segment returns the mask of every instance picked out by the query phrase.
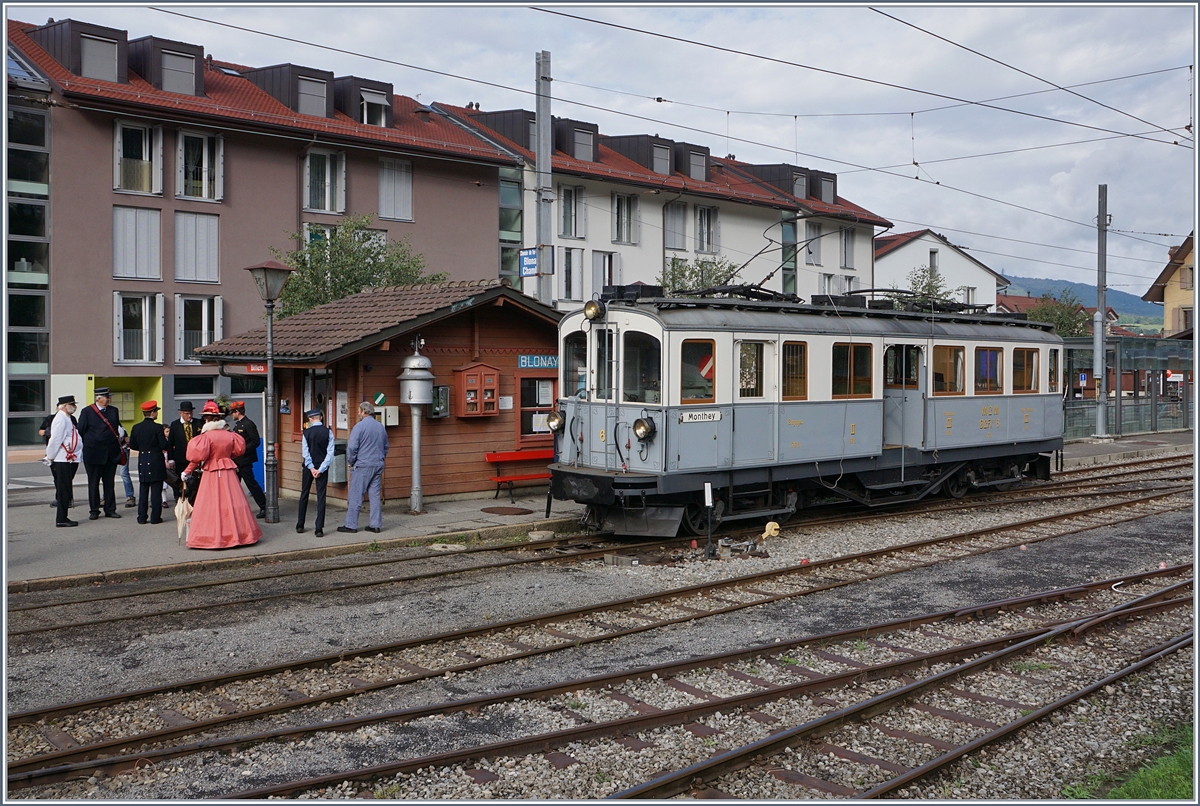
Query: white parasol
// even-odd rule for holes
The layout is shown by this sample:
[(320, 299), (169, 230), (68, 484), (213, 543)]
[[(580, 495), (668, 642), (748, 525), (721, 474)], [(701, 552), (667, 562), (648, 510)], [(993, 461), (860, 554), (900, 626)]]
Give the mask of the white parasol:
[(177, 544), (183, 544), (186, 538), (187, 531), (191, 513), (193, 509), (185, 494), (180, 496), (174, 511), (176, 515), (178, 538)]

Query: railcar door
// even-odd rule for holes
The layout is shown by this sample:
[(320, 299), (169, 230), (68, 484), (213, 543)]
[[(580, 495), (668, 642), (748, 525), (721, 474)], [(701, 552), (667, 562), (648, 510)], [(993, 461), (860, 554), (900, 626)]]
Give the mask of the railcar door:
[(731, 424), (733, 461), (734, 466), (773, 464), (776, 441), (777, 411), (775, 340), (766, 340), (762, 334), (736, 333), (734, 344), (734, 356), (737, 363), (734, 390), (733, 420)]
[(924, 444), (924, 427), (926, 386), (924, 369), (925, 361), (923, 345), (914, 344), (885, 344), (884, 365), (884, 448), (906, 447), (922, 448)]

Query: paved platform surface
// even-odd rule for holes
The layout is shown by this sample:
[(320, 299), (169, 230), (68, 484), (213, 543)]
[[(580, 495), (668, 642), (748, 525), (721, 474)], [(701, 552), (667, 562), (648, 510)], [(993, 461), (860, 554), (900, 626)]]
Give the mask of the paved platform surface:
[[(265, 536), (255, 545), (217, 551), (189, 549), (178, 543), (174, 513), (165, 511), (163, 525), (138, 525), (135, 509), (125, 508), (121, 481), (117, 479), (120, 519), (87, 520), (86, 477), (81, 468), (76, 478), (76, 506), (69, 512), (79, 527), (64, 529), (54, 527), (53, 486), (48, 467), (11, 451), (7, 468), (6, 577), (9, 591), (122, 578), (261, 561), (309, 558), (361, 551), (373, 541), (383, 545), (434, 541), (439, 534), (498, 537), (524, 534), (532, 530), (572, 531), (584, 508), (571, 502), (554, 501), (550, 520), (545, 520), (545, 488), (528, 488), (512, 505), (505, 496), (452, 501), (426, 502), (426, 515), (408, 515), (406, 498), (385, 504), (383, 531), (377, 535), (360, 530), (357, 534), (337, 533), (346, 511), (335, 506), (328, 507), (324, 538), (314, 537), (312, 523), (316, 498), (310, 500), (307, 532), (296, 534), (297, 500), (280, 500), (280, 524), (261, 524)], [(1140, 435), (1110, 442), (1072, 442), (1064, 447), (1064, 467), (1190, 451), (1194, 442), (1193, 431)], [(485, 513), (483, 509), (499, 506), (523, 508), (527, 513), (510, 515)], [(360, 527), (366, 524), (366, 509), (360, 516)]]

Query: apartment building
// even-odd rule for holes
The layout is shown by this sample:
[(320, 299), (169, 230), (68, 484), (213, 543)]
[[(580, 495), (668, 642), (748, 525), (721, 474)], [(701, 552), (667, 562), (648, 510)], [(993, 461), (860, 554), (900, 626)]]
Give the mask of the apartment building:
[(927, 229), (917, 231), (881, 236), (875, 239), (875, 287), (882, 289), (908, 289), (908, 276), (915, 268), (928, 267), (942, 279), (944, 288), (960, 303), (993, 307), (1011, 283), (1007, 279), (968, 253), (965, 247), (951, 243), (945, 236)]
[(126, 31), (67, 19), (42, 25), (8, 22), (10, 124), (9, 243), (10, 341), (10, 441), (35, 442), (36, 424), (61, 394), (89, 400), (95, 386), (110, 386), (127, 425), (144, 399), (158, 399), (168, 416), (182, 399), (199, 403), (221, 392), (245, 399), (253, 410), (263, 376), (219, 376), (192, 353), (200, 345), (261, 326), (264, 306), (245, 268), (300, 245), (289, 233), (317, 239), (350, 214), (374, 214), (376, 231), (390, 239), (406, 238), (428, 267), (457, 281), (495, 279), (499, 267), (499, 171), (520, 164), (512, 155), (474, 136), (429, 107), (393, 91), (391, 83), (292, 64), (252, 67), (217, 60), (200, 45), (147, 36), (130, 40)]
[(1195, 295), (1193, 237), (1190, 233), (1181, 245), (1170, 248), (1168, 261), (1150, 288), (1141, 298), (1146, 301), (1163, 305), (1164, 322), (1163, 335), (1169, 337), (1190, 331), (1194, 328)]

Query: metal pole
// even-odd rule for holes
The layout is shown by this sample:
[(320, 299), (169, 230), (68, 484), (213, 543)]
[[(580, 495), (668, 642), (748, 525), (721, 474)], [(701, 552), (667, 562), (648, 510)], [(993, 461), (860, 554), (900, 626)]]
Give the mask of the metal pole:
[(1122, 404), (1123, 384), (1122, 380), (1123, 366), (1121, 355), (1121, 344), (1119, 338), (1114, 347), (1114, 391), (1115, 405), (1113, 431), (1116, 436), (1123, 436), (1123, 413)]
[(418, 405), (410, 405), (412, 429), (412, 485), (410, 493), (410, 513), (418, 514), (423, 512), (423, 495), (421, 485), (421, 446), (422, 406)]
[(537, 262), (537, 299), (544, 304), (552, 305), (554, 297), (553, 255), (552, 235), (553, 231), (552, 208), (553, 198), (552, 175), (551, 78), (551, 53), (543, 50), (536, 54), (536, 140), (535, 147), (536, 200), (535, 211)]
[(278, 469), (275, 451), (278, 408), (275, 402), (273, 351), (273, 313), (275, 305), (274, 299), (265, 302), (267, 314), (267, 343), (266, 348), (267, 370), (267, 381), (264, 420), (266, 443), (264, 462), (264, 473), (266, 504), (265, 522), (273, 524), (279, 522), (278, 489)]
[(1097, 311), (1093, 318), (1093, 368), (1096, 390), (1096, 438), (1103, 438), (1107, 437), (1106, 422), (1106, 407), (1107, 403), (1106, 382), (1105, 328), (1106, 314), (1106, 243), (1107, 221), (1107, 185), (1099, 184), (1097, 228), (1098, 243), (1097, 254)]

